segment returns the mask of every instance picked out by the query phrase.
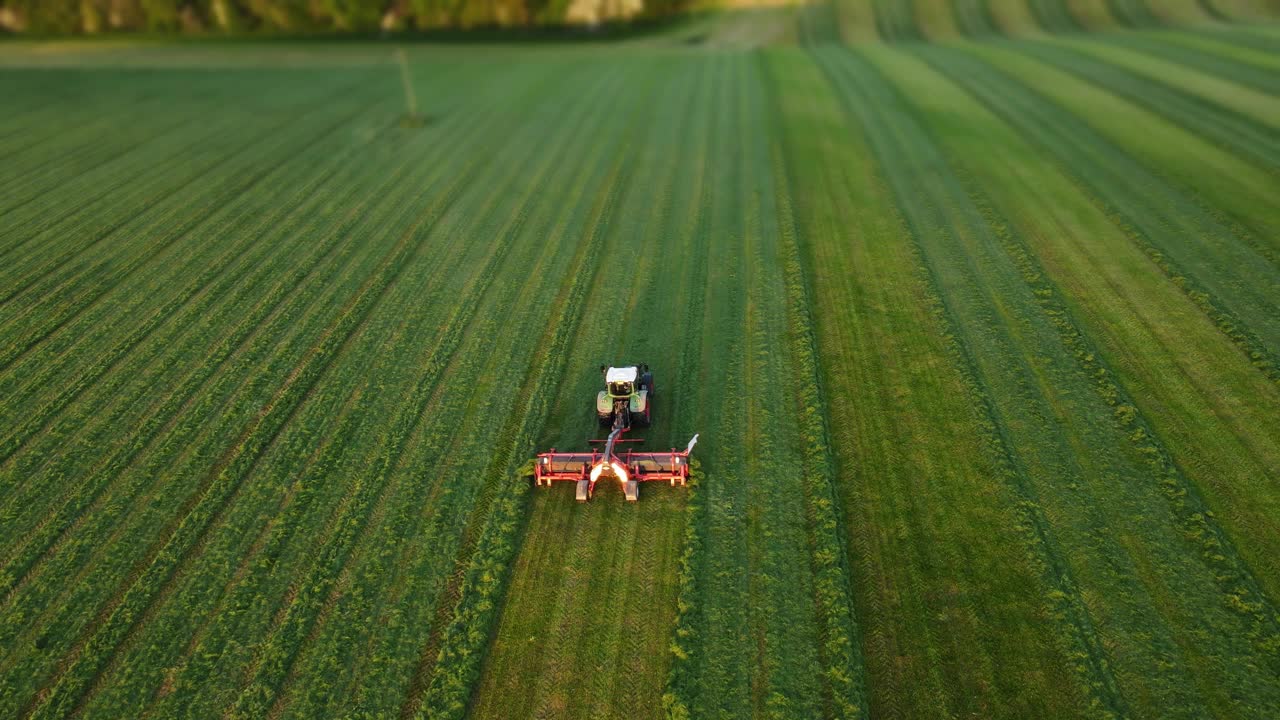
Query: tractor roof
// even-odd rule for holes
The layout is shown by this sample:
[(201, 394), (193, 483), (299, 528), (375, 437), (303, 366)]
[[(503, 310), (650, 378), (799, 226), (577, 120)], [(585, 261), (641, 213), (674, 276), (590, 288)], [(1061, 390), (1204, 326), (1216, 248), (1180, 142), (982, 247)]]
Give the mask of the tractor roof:
[(610, 367), (606, 373), (606, 383), (623, 382), (636, 382), (638, 372), (635, 366), (629, 367)]

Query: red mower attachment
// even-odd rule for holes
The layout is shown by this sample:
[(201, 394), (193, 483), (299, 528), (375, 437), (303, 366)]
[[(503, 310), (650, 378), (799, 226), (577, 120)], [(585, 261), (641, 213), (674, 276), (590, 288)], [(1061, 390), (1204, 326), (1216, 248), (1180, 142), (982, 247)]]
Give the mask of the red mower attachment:
[(577, 501), (587, 501), (592, 497), (596, 483), (603, 477), (614, 477), (621, 483), (627, 501), (638, 501), (638, 484), (642, 482), (666, 480), (673, 486), (686, 484), (689, 473), (689, 456), (698, 439), (696, 434), (683, 452), (673, 449), (668, 452), (640, 452), (626, 451), (614, 454), (613, 447), (617, 442), (640, 442), (640, 440), (621, 440), (619, 436), (626, 430), (619, 428), (613, 431), (605, 442), (605, 450), (578, 453), (550, 451), (536, 455), (534, 477), (536, 486), (549, 486), (555, 481), (572, 481), (577, 483)]

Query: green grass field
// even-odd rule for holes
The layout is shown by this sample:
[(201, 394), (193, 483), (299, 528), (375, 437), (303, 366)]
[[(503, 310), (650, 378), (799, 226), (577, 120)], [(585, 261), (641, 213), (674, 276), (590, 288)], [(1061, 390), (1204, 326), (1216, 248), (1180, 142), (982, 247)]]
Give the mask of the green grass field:
[[(1280, 718), (1280, 29), (1251, 20), (1278, 12), (1271, 1), (840, 0), (835, 4), (714, 15), (616, 43), (409, 47), (424, 128), (400, 127), (404, 101), (389, 47), (367, 44), (178, 44), (139, 40), (0, 44), (0, 575), (0, 718)], [(693, 487), (644, 486), (633, 506), (610, 484), (579, 505), (569, 484), (535, 489), (520, 469), (536, 451), (586, 447), (601, 362), (651, 364), (658, 393), (648, 447), (666, 450), (701, 432)]]

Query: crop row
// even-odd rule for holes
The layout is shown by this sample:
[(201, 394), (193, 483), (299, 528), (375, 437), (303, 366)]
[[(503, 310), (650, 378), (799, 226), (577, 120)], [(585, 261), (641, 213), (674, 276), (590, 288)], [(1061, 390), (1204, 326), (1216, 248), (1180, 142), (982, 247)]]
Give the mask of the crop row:
[[(125, 280), (150, 263), (166, 259), (168, 253), (192, 241), (192, 232), (222, 209), (219, 200), (224, 196), (242, 194), (259, 185), (274, 169), (255, 153), (253, 143), (215, 160), (201, 170), (222, 169), (217, 179), (196, 175), (173, 184), (154, 188), (148, 211), (133, 219), (123, 218), (97, 233), (87, 247), (91, 247), (136, 221), (133, 232), (152, 240), (148, 243), (122, 243), (113, 249), (117, 254), (72, 263), (75, 256), (86, 251), (86, 247), (71, 249), (54, 262), (48, 273), (56, 276), (51, 287), (32, 288), (28, 295), (33, 301), (12, 303), (15, 310), (4, 326), (4, 331), (15, 339), (0, 359), (5, 368), (31, 351)], [(277, 143), (268, 157), (289, 157), (307, 149), (309, 143), (340, 129), (347, 116), (326, 122), (316, 136), (295, 132), (287, 142)], [(194, 207), (177, 193), (197, 180), (213, 184), (203, 205)], [(54, 255), (57, 241), (47, 251)], [(59, 272), (69, 264), (71, 272)]]
[(405, 233), (377, 259), (376, 266), (363, 268), (368, 275), (359, 280), (349, 301), (337, 304), (338, 312), (291, 367), (276, 364), (274, 371), (285, 383), (270, 393), (228, 449), (221, 454), (194, 493), (185, 500), (153, 543), (147, 557), (134, 566), (122, 585), (124, 592), (98, 613), (102, 624), (78, 641), (61, 665), (59, 676), (41, 709), (56, 716), (67, 711), (80, 700), (85, 688), (121, 642), (127, 638), (153, 604), (161, 600), (179, 566), (199, 548), (266, 451), (330, 367), (334, 357), (341, 353), (402, 269), (413, 248), (413, 233)]
[[(1275, 355), (1280, 344), (1280, 328), (1276, 327), (1275, 301), (1264, 289), (1276, 285), (1280, 270), (1265, 260), (1251, 244), (1181, 191), (1161, 181), (1159, 177), (1089, 126), (1084, 120), (1062, 110), (1037, 94), (1020, 92), (999, 103), (1006, 121), (1022, 129), (1034, 125), (1041, 130), (1032, 135), (1090, 192), (1148, 253), (1173, 281), (1185, 290), (1266, 373), (1275, 374), (1278, 363)], [(1003, 70), (986, 74), (988, 84), (974, 90), (988, 96), (996, 90), (990, 84), (1011, 85)]]
[[(102, 253), (117, 249), (111, 244), (102, 247), (101, 241), (119, 231), (126, 238), (138, 209), (166, 201), (170, 204), (184, 187), (198, 187), (214, 178), (225, 178), (227, 173), (220, 170), (227, 161), (243, 155), (257, 143), (246, 143), (244, 117), (229, 117), (219, 121), (201, 122), (199, 108), (189, 117), (179, 113), (182, 122), (134, 147), (126, 145), (121, 160), (103, 165), (100, 173), (84, 172), (54, 179), (57, 186), (75, 200), (69, 209), (55, 213), (64, 194), (36, 191), (25, 212), (15, 213), (17, 243), (8, 253), (6, 300), (11, 300), (68, 264), (77, 255), (89, 249)], [(303, 85), (276, 98), (286, 109), (313, 110), (332, 102), (333, 88), (317, 93), (316, 88)], [(289, 114), (264, 113), (259, 116), (278, 120), (268, 131), (289, 128)], [(260, 142), (280, 141), (269, 134), (256, 138)], [(130, 245), (124, 242), (119, 249), (129, 249)]]
[[(109, 462), (117, 467), (114, 471), (110, 469), (111, 465), (105, 466), (99, 466), (99, 470), (104, 473), (103, 477), (112, 477), (114, 473), (124, 469), (129, 461), (126, 459), (130, 457), (130, 451), (135, 451), (139, 448), (135, 446), (115, 456), (115, 459)], [(237, 339), (223, 344), (227, 351), (239, 344), (242, 340)], [(277, 293), (282, 293), (292, 289), (287, 283), (279, 283)], [(266, 327), (270, 327), (272, 324), (264, 322), (263, 325), (255, 327), (251, 325), (245, 328), (246, 331), (253, 330), (260, 330)], [(221, 394), (202, 398), (203, 402), (201, 404), (218, 400)], [(175, 398), (176, 402), (173, 407), (178, 407), (183, 406), (185, 402), (180, 394)], [(152, 427), (157, 427), (163, 425), (166, 421), (161, 420), (164, 416), (154, 419), (161, 422), (152, 423)], [(96, 516), (92, 519), (96, 523), (107, 519), (110, 514), (103, 516)], [(135, 439), (143, 444), (146, 444), (147, 435), (143, 435)], [(267, 308), (271, 308), (274, 303), (268, 302), (264, 302), (263, 307)], [(131, 479), (135, 481), (143, 479), (145, 475), (141, 476), (135, 475)], [(210, 370), (217, 367), (217, 363), (211, 363), (208, 367)], [(197, 374), (207, 369), (203, 367), (197, 369)], [(83, 541), (92, 538), (79, 538)], [(48, 488), (55, 491), (56, 486)], [(117, 508), (117, 512), (125, 508)], [(214, 358), (218, 357), (215, 351)], [(269, 300), (269, 296), (263, 300)], [(236, 384), (242, 381), (236, 380)], [(269, 319), (264, 316), (263, 320)], [(169, 441), (172, 442), (172, 437)], [(122, 460), (124, 463), (120, 464)]]

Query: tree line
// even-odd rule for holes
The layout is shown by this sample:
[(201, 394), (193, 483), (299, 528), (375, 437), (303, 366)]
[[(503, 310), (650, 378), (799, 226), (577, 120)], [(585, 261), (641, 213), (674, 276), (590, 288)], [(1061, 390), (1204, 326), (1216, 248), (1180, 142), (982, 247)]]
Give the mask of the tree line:
[(460, 28), (505, 27), (538, 27), (658, 19), (689, 8), (692, 0), (0, 0), (0, 31), (46, 34), (96, 34), (108, 32), (189, 32), (250, 33), (257, 32), (387, 32)]

